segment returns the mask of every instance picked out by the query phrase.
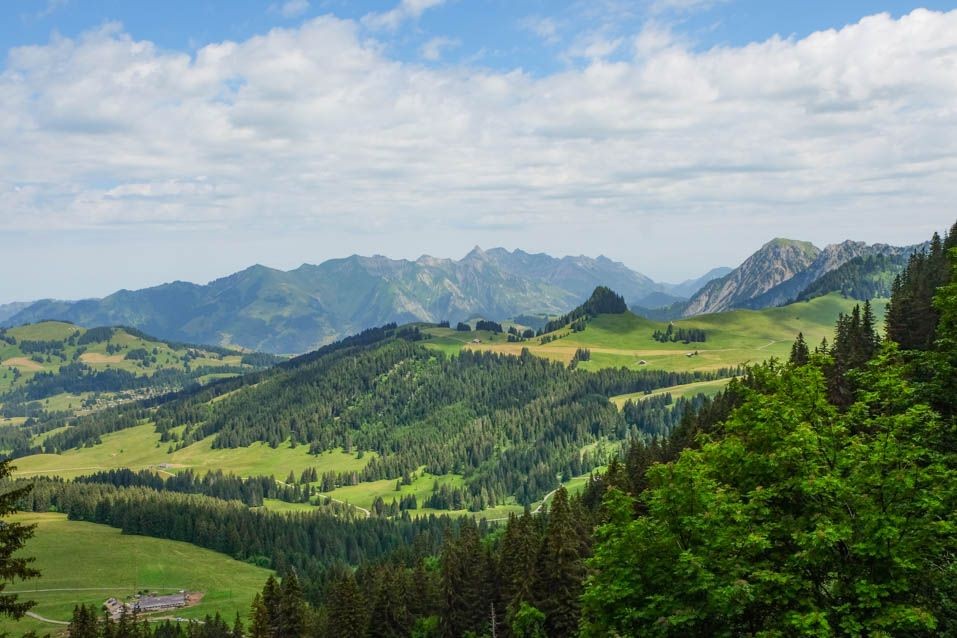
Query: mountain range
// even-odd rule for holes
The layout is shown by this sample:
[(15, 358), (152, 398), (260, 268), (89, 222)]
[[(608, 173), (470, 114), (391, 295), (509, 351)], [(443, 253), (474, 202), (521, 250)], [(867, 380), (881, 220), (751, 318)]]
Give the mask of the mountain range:
[[(0, 306), (0, 325), (9, 326), (49, 319), (70, 321), (82, 326), (127, 325), (170, 340), (231, 346), (273, 353), (302, 353), (350, 334), (385, 323), (462, 321), (478, 317), (501, 320), (524, 315), (561, 315), (582, 302), (596, 286), (605, 285), (620, 293), (634, 310), (659, 318), (675, 318), (739, 308), (760, 308), (781, 305), (799, 297), (808, 287), (855, 258), (877, 256), (898, 257), (870, 264), (886, 269), (900, 268), (904, 257), (916, 249), (848, 241), (821, 249), (807, 242), (775, 238), (734, 269), (717, 267), (700, 277), (676, 284), (661, 283), (606, 257), (569, 256), (558, 258), (546, 254), (496, 248), (485, 251), (477, 247), (460, 260), (423, 256), (414, 261), (354, 255), (284, 271), (257, 265), (203, 285), (180, 281), (138, 290), (121, 290), (102, 298), (76, 301), (48, 300)], [(848, 277), (830, 277), (846, 288)]]

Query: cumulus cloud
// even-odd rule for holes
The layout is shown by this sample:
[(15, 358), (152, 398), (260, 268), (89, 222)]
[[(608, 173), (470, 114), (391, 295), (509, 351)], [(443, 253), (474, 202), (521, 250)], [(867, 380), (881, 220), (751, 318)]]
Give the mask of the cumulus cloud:
[(307, 0), (288, 0), (280, 4), (276, 4), (270, 5), (270, 10), (278, 13), (283, 17), (289, 19), (301, 16), (309, 10), (311, 3)]
[(404, 21), (418, 19), (424, 11), (444, 4), (445, 0), (400, 0), (399, 4), (392, 10), (381, 13), (369, 13), (362, 18), (362, 22), (366, 27), (376, 30), (396, 30)]
[(423, 59), (430, 61), (437, 61), (441, 59), (445, 50), (456, 47), (460, 45), (460, 41), (456, 39), (439, 36), (430, 39), (421, 47), (420, 52)]
[(560, 41), (559, 28), (558, 22), (553, 17), (533, 16), (528, 16), (519, 21), (519, 26), (525, 30), (535, 35), (548, 44), (554, 45)]
[(635, 35), (632, 58), (610, 62), (597, 55), (580, 65), (541, 78), (519, 71), (427, 66), (394, 60), (354, 22), (326, 16), (241, 41), (208, 45), (192, 55), (163, 50), (110, 24), (75, 39), (56, 37), (46, 44), (12, 49), (0, 76), (0, 230), (9, 231), (147, 226), (190, 228), (263, 227), (388, 230), (426, 224), (444, 228), (510, 227), (558, 229), (583, 219), (640, 234), (643, 227), (666, 224), (694, 231), (719, 225), (734, 232), (777, 219), (798, 219), (808, 228), (830, 223), (863, 229), (891, 219), (911, 225), (957, 201), (957, 12), (919, 10), (898, 19), (878, 14), (839, 30), (822, 31), (801, 39), (774, 38), (745, 46), (696, 51), (657, 33)]

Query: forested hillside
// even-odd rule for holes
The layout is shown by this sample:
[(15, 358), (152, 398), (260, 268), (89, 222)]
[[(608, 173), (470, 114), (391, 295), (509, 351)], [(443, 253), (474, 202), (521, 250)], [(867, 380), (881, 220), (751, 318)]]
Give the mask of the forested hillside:
[[(186, 392), (175, 399), (122, 406), (79, 420), (43, 440), (49, 451), (80, 448), (128, 431), (149, 427), (172, 454), (202, 444), (224, 452), (256, 441), (323, 454), (360, 451), (366, 458), (350, 473), (304, 471), (286, 478), (174, 471), (172, 478), (128, 470), (94, 474), (77, 481), (41, 480), (21, 505), (29, 509), (66, 511), (73, 519), (103, 523), (134, 533), (189, 542), (275, 569), (284, 579), (268, 582), (246, 619), (250, 636), (370, 636), (849, 635), (876, 634), (930, 636), (957, 632), (953, 601), (957, 484), (957, 280), (946, 254), (957, 245), (957, 228), (911, 259), (893, 285), (884, 331), (871, 304), (825, 306), (845, 309), (825, 339), (794, 333), (788, 361), (774, 360), (740, 369), (685, 372), (619, 368), (585, 369), (591, 358), (579, 346), (573, 367), (520, 350), (514, 355), (433, 346), (432, 326), (383, 326), (267, 370)], [(558, 328), (601, 347), (618, 326), (639, 326), (644, 339), (657, 344), (652, 323), (630, 318), (611, 291), (599, 291), (593, 308), (565, 317)], [(366, 510), (326, 498), (378, 480), (394, 485), (395, 495)], [(535, 505), (501, 523), (431, 516), (428, 512), (468, 508), (476, 511), (513, 502)], [(646, 392), (736, 374), (714, 398)], [(407, 490), (424, 476), (456, 477), (436, 484), (425, 504)], [(708, 322), (700, 324), (701, 347), (727, 338)], [(731, 315), (724, 325), (755, 325), (762, 313)], [(290, 512), (262, 510), (267, 499), (301, 506)], [(98, 637), (104, 633), (79, 609), (76, 622)], [(211, 618), (209, 636), (228, 636), (229, 625)], [(795, 322), (796, 305), (767, 316)], [(162, 631), (126, 628), (129, 636)], [(468, 332), (480, 341), (497, 334)]]
[(41, 322), (7, 329), (0, 328), (0, 426), (14, 426), (0, 429), (0, 449), (21, 451), (29, 446), (19, 434), (21, 429), (29, 429), (35, 434), (63, 425), (71, 417), (103, 410), (121, 403), (147, 399), (224, 378), (233, 377), (270, 366), (279, 361), (275, 356), (241, 352), (212, 346), (199, 346), (161, 341), (128, 327), (101, 327), (89, 329), (62, 322)]
[[(601, 441), (620, 441), (643, 435), (641, 422), (630, 422), (608, 399), (615, 396), (729, 376), (735, 372), (733, 368), (693, 372), (609, 369), (587, 374), (525, 353), (515, 356), (466, 351), (452, 357), (423, 346), (419, 329), (402, 329), (391, 325), (283, 364), (276, 369), (217, 384), (151, 408), (140, 404), (77, 420), (69, 427), (45, 437), (42, 446), (49, 453), (94, 443), (102, 436), (150, 421), (172, 452), (210, 438), (212, 449), (245, 447), (260, 441), (272, 446), (306, 446), (314, 455), (333, 450), (359, 450), (370, 454), (356, 478), (360, 481), (394, 480), (420, 472), (463, 477), (464, 482), (449, 499), (476, 511), (515, 499), (520, 504), (531, 503), (556, 487), (559, 478), (583, 475), (606, 461), (588, 448)], [(344, 477), (324, 481), (327, 490), (343, 484)], [(431, 504), (438, 509), (451, 509), (440, 498)]]
[(945, 241), (935, 240), (928, 254), (915, 256), (895, 286), (884, 339), (867, 306), (839, 319), (834, 338), (813, 348), (798, 339), (789, 363), (772, 362), (753, 367), (747, 376), (692, 414), (666, 440), (635, 441), (624, 456), (591, 481), (580, 499), (558, 492), (547, 515), (511, 518), (503, 531), (480, 541), (479, 531), (467, 525), (445, 541), (429, 590), (435, 593), (425, 617), (402, 591), (402, 574), (413, 568), (398, 561), (343, 576), (326, 590), (315, 619), (317, 635), (374, 636), (385, 621), (399, 634), (431, 626), (434, 635), (586, 636), (791, 635), (949, 635), (957, 631), (953, 606), (957, 517), (957, 401), (957, 249), (957, 225)]

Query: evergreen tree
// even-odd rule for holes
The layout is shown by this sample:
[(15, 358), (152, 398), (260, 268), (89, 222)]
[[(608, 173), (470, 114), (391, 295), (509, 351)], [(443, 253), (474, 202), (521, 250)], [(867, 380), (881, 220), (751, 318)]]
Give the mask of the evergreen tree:
[(340, 579), (331, 590), (328, 603), (328, 624), (330, 637), (353, 638), (363, 638), (366, 633), (366, 602), (360, 591), (354, 575), (350, 572)]
[(297, 638), (305, 634), (306, 622), (306, 608), (301, 586), (295, 571), (290, 571), (282, 580), (280, 591), (279, 614), (279, 629), (275, 638)]
[(489, 599), (486, 595), (485, 588), (487, 576), (485, 569), (487, 565), (476, 526), (472, 520), (463, 523), (457, 537), (448, 539), (442, 553), (441, 559), (443, 598), (442, 623), (442, 635), (447, 638), (457, 638), (469, 632), (481, 633), (487, 624)]
[(790, 357), (790, 363), (799, 366), (808, 364), (810, 354), (808, 346), (804, 338), (803, 333), (799, 332), (797, 338), (792, 346)]
[(251, 638), (273, 638), (274, 634), (270, 622), (269, 612), (265, 605), (261, 594), (257, 593), (251, 606), (251, 617), (250, 634)]
[(545, 630), (549, 637), (564, 638), (576, 635), (579, 622), (579, 600), (584, 572), (585, 546), (565, 488), (561, 487), (555, 492), (548, 514), (548, 524), (539, 558), (536, 580), (536, 607), (545, 614)]
[[(36, 603), (32, 601), (21, 601), (17, 594), (2, 593), (15, 579), (24, 580), (38, 577), (40, 572), (29, 566), (35, 559), (18, 554), (26, 542), (33, 534), (34, 526), (6, 520), (12, 514), (16, 511), (18, 502), (30, 493), (31, 488), (29, 484), (4, 490), (0, 495), (0, 614), (19, 620)], [(0, 483), (6, 483), (11, 474), (12, 469), (10, 460), (0, 460)]]

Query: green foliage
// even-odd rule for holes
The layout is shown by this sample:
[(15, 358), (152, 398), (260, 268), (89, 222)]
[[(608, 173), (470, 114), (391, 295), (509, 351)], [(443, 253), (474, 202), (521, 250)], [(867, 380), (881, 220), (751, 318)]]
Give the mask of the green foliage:
[[(700, 449), (686, 451), (674, 462), (649, 469), (649, 488), (639, 499), (614, 491), (606, 499), (609, 521), (598, 530), (592, 575), (584, 597), (586, 635), (789, 635), (932, 634), (956, 629), (945, 605), (954, 568), (957, 495), (954, 457), (940, 446), (951, 430), (926, 406), (909, 401), (913, 393), (891, 349), (861, 372), (861, 397), (843, 414), (828, 402), (824, 376), (818, 367), (782, 368), (770, 364), (758, 369), (745, 401)], [(648, 515), (633, 518), (638, 504)]]
[(547, 638), (545, 631), (545, 614), (526, 602), (522, 602), (514, 615), (510, 624), (512, 635), (516, 638)]
[(688, 329), (680, 327), (676, 329), (674, 323), (670, 322), (665, 330), (655, 330), (652, 337), (655, 341), (663, 343), (670, 343), (681, 342), (687, 344), (693, 342), (705, 342), (707, 339), (705, 330), (699, 329)]
[(892, 300), (887, 310), (886, 321), (887, 337), (897, 343), (905, 350), (930, 350), (934, 344), (936, 327), (939, 316), (933, 301), (938, 288), (947, 284), (952, 276), (947, 254), (950, 249), (957, 247), (957, 223), (943, 240), (935, 233), (929, 251), (916, 253), (912, 255), (904, 271), (895, 279), (892, 289)]
[(558, 330), (572, 324), (577, 326), (574, 331), (579, 332), (585, 329), (582, 320), (604, 314), (620, 314), (628, 311), (624, 298), (605, 286), (598, 286), (593, 292), (590, 298), (581, 305), (565, 315), (557, 319), (548, 321), (538, 333), (540, 335)]
[(0, 523), (0, 615), (18, 619), (36, 604), (32, 601), (21, 601), (17, 594), (3, 593), (9, 584), (17, 580), (25, 580), (38, 577), (40, 572), (31, 567), (33, 557), (23, 556), (20, 552), (33, 534), (33, 527), (14, 521), (4, 520), (16, 511), (19, 501), (28, 495), (31, 488), (23, 485), (11, 487), (7, 482), (12, 470), (10, 460), (0, 460)]
[(907, 258), (903, 255), (878, 255), (857, 256), (839, 267), (823, 275), (799, 294), (794, 301), (806, 301), (836, 291), (846, 297), (862, 301), (877, 298), (885, 298), (891, 295), (894, 278), (903, 270), (907, 263)]

